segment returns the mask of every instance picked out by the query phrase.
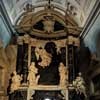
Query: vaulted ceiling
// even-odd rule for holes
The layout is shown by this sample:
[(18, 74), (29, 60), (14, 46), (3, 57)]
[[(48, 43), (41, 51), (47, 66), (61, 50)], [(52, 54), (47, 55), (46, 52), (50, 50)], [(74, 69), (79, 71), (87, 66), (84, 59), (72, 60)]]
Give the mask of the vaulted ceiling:
[[(25, 6), (28, 4), (34, 5), (33, 6), (33, 7), (38, 9), (35, 9), (35, 12), (39, 11), (48, 4), (48, 2), (52, 4), (55, 8), (56, 6), (55, 10), (56, 9), (62, 13), (63, 15), (65, 11), (66, 13), (66, 11), (71, 14), (73, 18), (77, 23), (79, 26), (83, 27), (86, 20), (89, 15), (89, 14), (91, 11), (96, 1), (97, 0), (2, 0), (4, 4), (9, 16), (11, 20), (12, 24), (15, 24), (19, 17), (24, 11)], [(60, 9), (57, 9), (58, 8)]]

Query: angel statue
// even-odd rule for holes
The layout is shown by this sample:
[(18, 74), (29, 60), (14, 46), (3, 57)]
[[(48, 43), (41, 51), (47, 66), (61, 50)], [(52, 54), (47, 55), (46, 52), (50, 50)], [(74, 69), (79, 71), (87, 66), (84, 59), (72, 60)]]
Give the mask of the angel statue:
[(18, 75), (16, 71), (14, 71), (13, 74), (11, 81), (12, 81), (11, 86), (11, 90), (10, 88), (11, 92), (10, 90), (11, 93), (15, 91), (16, 89), (17, 91), (19, 87), (20, 87), (22, 79), (22, 76)]
[(37, 72), (38, 74), (38, 70), (35, 66), (35, 62), (32, 62), (30, 66), (29, 67), (29, 72), (27, 80), (28, 80), (29, 84), (29, 86), (33, 86), (38, 84), (38, 81), (40, 77), (40, 75), (36, 76)]
[(41, 58), (42, 61), (38, 63), (38, 64), (44, 68), (48, 66), (49, 66), (49, 65), (51, 62), (52, 58), (51, 53), (50, 55), (47, 51), (46, 53), (46, 50), (42, 48), (42, 49), (39, 50), (39, 54)]

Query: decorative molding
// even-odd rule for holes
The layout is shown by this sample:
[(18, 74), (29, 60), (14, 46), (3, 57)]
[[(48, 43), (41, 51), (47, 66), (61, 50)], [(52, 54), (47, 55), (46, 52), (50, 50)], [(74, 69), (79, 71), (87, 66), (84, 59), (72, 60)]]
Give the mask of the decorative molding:
[(41, 90), (51, 90), (51, 91), (55, 90), (53, 91), (58, 90), (64, 90), (62, 89), (66, 90), (68, 88), (64, 86), (65, 87), (58, 85), (40, 85), (28, 87), (27, 85), (27, 87), (23, 87), (23, 85), (19, 87), (19, 90), (26, 89)]
[[(51, 9), (47, 8), (46, 9), (39, 11), (35, 13), (31, 12), (24, 13), (24, 15), (19, 18), (22, 19), (18, 21), (15, 26), (16, 30), (19, 32), (19, 36), (22, 33), (27, 33), (32, 37), (34, 37), (44, 39), (54, 39), (63, 38), (67, 37), (67, 34), (79, 35), (81, 33), (82, 29), (83, 28), (78, 27), (78, 26), (74, 20), (73, 19), (73, 18), (68, 15), (65, 15), (65, 16), (58, 11), (54, 10), (56, 9)], [(64, 29), (58, 31), (54, 31), (54, 24), (57, 20), (64, 28)], [(45, 26), (44, 27), (43, 26), (44, 30), (35, 29), (33, 26), (37, 24), (37, 23), (42, 20), (43, 22), (41, 23)], [(48, 21), (44, 18), (49, 18), (49, 20)], [(47, 27), (48, 26), (50, 27)]]
[(80, 41), (79, 37), (69, 36), (68, 37), (68, 43), (69, 45), (73, 45), (79, 47), (80, 45)]

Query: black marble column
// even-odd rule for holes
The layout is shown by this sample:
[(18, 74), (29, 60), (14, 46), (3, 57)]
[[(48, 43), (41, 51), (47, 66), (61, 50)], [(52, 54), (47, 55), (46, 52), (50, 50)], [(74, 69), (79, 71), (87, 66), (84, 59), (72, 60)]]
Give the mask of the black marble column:
[(36, 62), (37, 61), (35, 53), (35, 48), (37, 47), (32, 46), (31, 49), (31, 62)]
[(18, 74), (21, 74), (22, 70), (23, 62), (23, 54), (24, 56), (23, 49), (23, 42), (22, 37), (18, 37), (17, 42), (18, 42), (17, 45), (17, 57), (16, 66), (16, 70)]
[(75, 79), (78, 75), (79, 71), (79, 63), (78, 59), (79, 53), (79, 48), (78, 47), (74, 45), (74, 68), (75, 72), (74, 70), (75, 74)]
[[(69, 84), (72, 84), (73, 82), (73, 80), (75, 80), (77, 75), (79, 71), (78, 64), (78, 51), (79, 47), (78, 49), (79, 43), (79, 39), (73, 36), (69, 36), (68, 39), (68, 60), (69, 74)], [(76, 89), (72, 89), (70, 90), (69, 88), (69, 100), (83, 100), (81, 99), (80, 99), (80, 95), (78, 95), (76, 91), (74, 90)]]
[(68, 45), (68, 60), (69, 74), (69, 83), (73, 83), (72, 82), (75, 78), (75, 68), (74, 65), (75, 64), (74, 60), (75, 62), (74, 57), (75, 59), (74, 54), (74, 48), (73, 44), (69, 44), (71, 45)]
[(28, 43), (24, 43), (23, 46), (23, 54), (24, 52), (23, 59), (23, 65), (22, 69), (23, 79), (23, 83), (27, 83), (27, 79), (28, 71)]
[(79, 72), (79, 70), (78, 66), (79, 68), (78, 63), (78, 55), (79, 43), (79, 39), (77, 37), (71, 36), (69, 36), (71, 37), (67, 39), (69, 39), (68, 42), (69, 40), (68, 45), (68, 59), (69, 73), (69, 83), (72, 83), (74, 79), (75, 79)]

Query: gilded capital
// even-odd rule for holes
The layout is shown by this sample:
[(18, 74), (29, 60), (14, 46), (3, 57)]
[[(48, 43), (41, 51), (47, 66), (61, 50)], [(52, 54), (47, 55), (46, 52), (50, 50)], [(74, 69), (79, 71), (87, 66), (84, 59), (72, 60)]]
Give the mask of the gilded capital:
[(78, 38), (74, 38), (74, 45), (78, 47), (80, 46), (80, 39)]
[(25, 34), (23, 37), (24, 43), (29, 43), (29, 35)]
[(73, 44), (74, 41), (74, 37), (72, 36), (68, 36), (68, 44)]
[(21, 36), (20, 35), (17, 39), (17, 44), (23, 45), (23, 37)]

